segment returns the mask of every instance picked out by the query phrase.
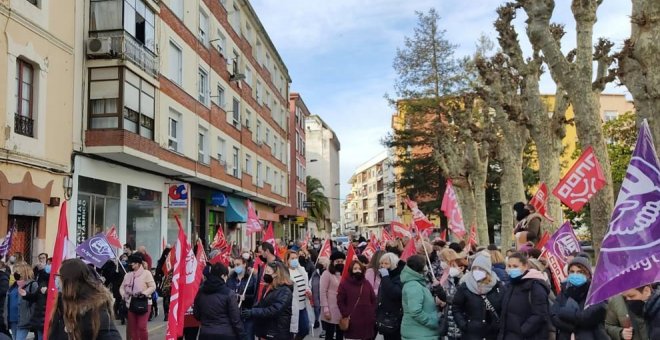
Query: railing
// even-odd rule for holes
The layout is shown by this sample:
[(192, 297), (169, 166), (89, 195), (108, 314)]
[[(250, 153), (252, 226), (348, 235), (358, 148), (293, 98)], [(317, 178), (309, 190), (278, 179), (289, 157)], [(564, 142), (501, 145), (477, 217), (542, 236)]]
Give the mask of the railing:
[(111, 48), (112, 52), (110, 57), (119, 57), (130, 61), (135, 64), (146, 72), (155, 77), (159, 74), (158, 57), (148, 49), (142, 43), (138, 41), (125, 31), (111, 31), (109, 32), (90, 32), (90, 38), (111, 37)]
[(14, 127), (14, 132), (22, 135), (30, 137), (34, 137), (33, 129), (34, 127), (34, 121), (32, 118), (20, 115), (21, 114), (15, 114)]

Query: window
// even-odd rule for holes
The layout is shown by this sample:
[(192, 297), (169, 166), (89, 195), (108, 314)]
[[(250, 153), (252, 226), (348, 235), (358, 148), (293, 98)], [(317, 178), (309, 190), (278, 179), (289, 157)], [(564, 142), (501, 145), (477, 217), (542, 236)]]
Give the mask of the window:
[(222, 138), (218, 137), (218, 145), (217, 158), (220, 163), (224, 165), (226, 162), (225, 156), (226, 150), (226, 141)]
[(271, 173), (271, 168), (268, 166), (266, 166), (266, 183), (271, 184), (272, 184)]
[(170, 5), (170, 7), (173, 12), (179, 19), (183, 20), (184, 10), (184, 0), (171, 0)]
[(180, 152), (182, 144), (182, 133), (181, 114), (170, 109), (168, 129), (168, 148), (173, 151)]
[(261, 125), (261, 121), (259, 120), (257, 120), (256, 127), (256, 140), (258, 144), (261, 143), (261, 129), (262, 129)]
[(232, 111), (233, 124), (236, 128), (240, 129), (240, 102), (234, 96), (233, 100)]
[(198, 38), (202, 44), (203, 44), (208, 47), (208, 43), (209, 39), (208, 40), (209, 24), (209, 19), (205, 12), (200, 8), (199, 15), (199, 27)]
[(285, 164), (287, 163), (285, 158), (284, 155), (285, 148), (284, 145), (284, 141), (280, 142), (280, 157), (279, 159)]
[(256, 82), (255, 98), (257, 102), (257, 104), (261, 104), (262, 96), (262, 85), (260, 81), (258, 79)]
[(207, 72), (201, 68), (199, 68), (199, 78), (198, 89), (199, 93), (198, 98), (199, 101), (206, 105), (208, 105), (209, 89), (209, 78)]
[(182, 51), (180, 47), (176, 45), (172, 40), (169, 44), (170, 49), (168, 59), (169, 57), (169, 76), (172, 81), (179, 85), (182, 85)]
[(616, 119), (618, 116), (618, 112), (616, 111), (612, 111), (608, 110), (604, 112), (604, 118), (605, 122), (607, 122)]
[(155, 53), (155, 15), (145, 4), (142, 0), (124, 0), (124, 27), (125, 31), (132, 35), (138, 42), (142, 44), (151, 51)]
[(207, 164), (209, 163), (208, 154), (208, 132), (205, 128), (200, 126), (198, 131), (198, 162), (202, 163)]
[(121, 87), (119, 80), (119, 68), (115, 67), (111, 68), (96, 68), (90, 69), (89, 112), (89, 128), (94, 129), (119, 128), (120, 124), (119, 120), (120, 106), (119, 95)]
[(230, 20), (230, 24), (233, 29), (236, 33), (240, 34), (240, 26), (241, 28), (240, 21), (240, 10), (236, 4), (233, 5), (233, 11), (229, 13), (231, 14)]
[(239, 165), (240, 167), (239, 160), (239, 150), (237, 147), (233, 147), (233, 152), (232, 156), (233, 160), (233, 164), (232, 176), (238, 178), (239, 178)]
[(257, 184), (259, 187), (263, 187), (263, 181), (261, 172), (262, 170), (262, 163), (259, 161), (257, 161), (256, 176)]
[(15, 113), (15, 120), (14, 131), (15, 133), (30, 137), (34, 137), (33, 101), (34, 83), (34, 69), (32, 65), (21, 59), (17, 59), (16, 87), (17, 89), (17, 109)]
[(278, 154), (277, 149), (279, 142), (278, 144), (277, 136), (274, 136), (272, 151), (272, 155), (275, 156)]
[(270, 130), (271, 129), (267, 128), (265, 130), (265, 141), (264, 141), (266, 145), (270, 145)]
[(245, 80), (246, 84), (248, 84), (251, 88), (252, 84), (252, 72), (249, 66), (246, 65), (245, 68)]
[(298, 132), (296, 132), (296, 145), (295, 149), (298, 153), (300, 149), (300, 137)]
[(221, 108), (224, 110), (225, 110), (225, 91), (223, 87), (218, 83), (217, 88), (217, 93), (216, 104)]
[(33, 5), (39, 7), (39, 0), (28, 0), (26, 1)]
[(220, 53), (224, 56), (226, 56), (226, 43), (227, 43), (225, 35), (222, 33), (220, 29), (217, 30), (216, 47)]
[(283, 189), (285, 185), (285, 180), (284, 175), (281, 175), (281, 178), (279, 191), (280, 195), (284, 196), (284, 191)]
[(123, 105), (123, 129), (136, 133), (143, 137), (150, 139), (154, 138), (155, 97), (155, 87), (132, 72), (125, 68), (124, 80)]
[(251, 156), (247, 154), (245, 156), (245, 167), (244, 172), (245, 172), (250, 175), (252, 174), (252, 169)]
[(251, 113), (250, 111), (246, 109), (245, 112), (245, 127), (250, 130), (251, 130)]

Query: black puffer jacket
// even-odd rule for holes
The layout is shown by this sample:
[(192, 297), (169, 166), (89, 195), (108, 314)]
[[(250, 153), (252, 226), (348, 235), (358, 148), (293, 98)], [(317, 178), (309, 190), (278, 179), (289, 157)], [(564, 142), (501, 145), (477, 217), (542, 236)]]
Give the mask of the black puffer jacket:
[(377, 321), (381, 322), (388, 317), (396, 317), (399, 321), (398, 325), (399, 325), (403, 315), (402, 304), (402, 292), (403, 284), (401, 283), (400, 276), (401, 272), (405, 266), (405, 261), (399, 261), (396, 268), (389, 271), (389, 275), (381, 278), (380, 286), (378, 294)]
[(240, 315), (240, 311), (238, 307), (238, 298), (235, 292), (226, 286), (225, 282), (221, 278), (210, 276), (203, 284), (195, 299), (193, 312), (196, 319), (200, 320), (200, 334), (208, 336), (244, 338), (244, 330)]
[(292, 313), (292, 286), (284, 285), (276, 288), (265, 291), (264, 295), (258, 303), (253, 308), (250, 313), (255, 322), (255, 336), (262, 338), (280, 340), (291, 340), (290, 329), (290, 325)]
[(644, 310), (644, 316), (646, 325), (649, 332), (649, 339), (660, 339), (660, 288), (657, 288), (652, 295), (650, 299), (646, 302)]
[[(502, 311), (500, 315), (501, 323), (498, 340), (546, 340), (549, 336), (549, 312), (548, 301), (549, 287), (541, 278), (537, 278), (529, 272), (526, 272), (522, 280), (512, 280), (505, 290), (502, 301)], [(538, 276), (543, 276), (537, 270)]]
[(499, 282), (485, 296), (495, 310), (497, 316), (487, 310), (485, 302), (481, 295), (478, 295), (469, 290), (465, 283), (461, 284), (455, 294), (451, 308), (453, 309), (454, 320), (461, 331), (463, 340), (480, 340), (484, 339), (491, 340), (495, 340), (500, 327), (499, 318), (501, 311), (502, 299), (504, 290)]
[(608, 338), (605, 328), (604, 323), (607, 311), (605, 302), (594, 305), (584, 309), (587, 294), (589, 287), (589, 283), (580, 287), (568, 286), (562, 283), (562, 289), (560, 294), (551, 309), (551, 314), (552, 322), (556, 328), (557, 340), (571, 340), (571, 335), (575, 334), (575, 340), (596, 340)]
[(28, 291), (26, 296), (23, 297), (25, 301), (30, 303), (32, 313), (29, 322), (29, 329), (36, 330), (42, 329), (45, 321), (45, 313), (47, 297), (47, 291), (49, 276), (45, 271), (41, 271), (37, 283), (37, 289), (33, 291)]

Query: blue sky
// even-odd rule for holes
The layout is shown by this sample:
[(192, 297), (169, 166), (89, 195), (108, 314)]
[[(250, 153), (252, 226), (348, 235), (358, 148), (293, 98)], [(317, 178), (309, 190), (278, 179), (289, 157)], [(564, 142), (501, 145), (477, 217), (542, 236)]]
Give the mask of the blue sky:
[[(356, 168), (384, 149), (380, 142), (389, 130), (393, 110), (383, 97), (387, 93), (394, 97), (393, 87), (395, 75), (392, 64), (397, 48), (403, 45), (404, 36), (411, 36), (416, 23), (415, 10), (425, 11), (434, 6), (441, 16), (440, 26), (447, 30), (446, 38), (458, 45), (457, 56), (473, 54), (476, 40), (483, 32), (495, 41), (495, 32), (492, 24), (496, 17), (495, 8), (506, 1), (486, 0), (408, 0), (251, 0), (252, 5), (287, 66), (292, 79), (291, 91), (300, 93), (312, 113), (320, 115), (335, 131), (341, 143), (340, 161), (342, 198), (348, 191), (350, 186), (346, 182)], [(629, 17), (631, 10), (630, 0), (605, 0), (598, 13), (599, 20), (595, 28), (595, 37), (609, 37), (619, 48), (630, 31)], [(567, 51), (575, 46), (574, 24), (568, 0), (557, 0), (553, 21), (565, 24), (568, 32), (564, 37), (562, 48)], [(529, 51), (524, 29), (524, 14), (521, 10), (516, 21), (518, 34), (524, 49)], [(542, 91), (549, 93), (555, 88), (547, 73), (542, 80)], [(626, 89), (610, 85), (606, 91), (620, 93)]]

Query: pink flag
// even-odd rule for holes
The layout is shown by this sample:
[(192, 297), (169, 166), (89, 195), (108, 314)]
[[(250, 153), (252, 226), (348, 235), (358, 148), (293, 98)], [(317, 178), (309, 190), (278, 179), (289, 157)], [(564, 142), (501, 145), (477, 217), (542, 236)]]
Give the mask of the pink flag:
[(468, 245), (476, 249), (476, 248), (478, 244), (478, 237), (476, 229), (476, 226), (473, 224), (470, 229), (470, 233), (468, 241)]
[(264, 242), (267, 242), (275, 246), (275, 239), (274, 234), (272, 221), (271, 223), (270, 221), (267, 230), (264, 232), (263, 239)]
[(262, 227), (260, 222), (257, 216), (256, 212), (252, 203), (250, 200), (247, 200), (247, 205), (248, 215), (246, 224), (246, 228), (247, 234), (252, 234), (256, 232), (262, 231)]
[(558, 197), (561, 201), (575, 212), (579, 212), (592, 196), (608, 183), (605, 178), (600, 164), (590, 145), (564, 177), (553, 191), (553, 194)]
[(120, 249), (122, 248), (122, 245), (119, 239), (116, 227), (115, 225), (112, 225), (110, 229), (107, 232), (105, 236), (106, 236), (106, 240), (108, 241), (109, 245), (115, 248)]
[(447, 218), (449, 227), (451, 230), (457, 237), (462, 238), (466, 232), (466, 230), (463, 219), (462, 214), (451, 180), (447, 180), (445, 193), (442, 202), (441, 209)]
[(417, 202), (413, 201), (408, 198), (405, 198), (405, 202), (411, 210), (414, 224), (420, 232), (428, 228), (432, 228), (434, 225), (428, 219), (425, 215), (418, 207)]
[(210, 246), (211, 249), (222, 249), (228, 246), (226, 239), (224, 234), (222, 225), (218, 225), (217, 228), (217, 232), (215, 236), (213, 241)]
[(402, 223), (395, 221), (391, 221), (391, 226), (392, 234), (396, 237), (402, 238), (407, 237), (409, 238), (413, 236), (410, 230), (410, 227)]
[(326, 239), (326, 240), (319, 253), (318, 257), (321, 258), (327, 258), (329, 259), (331, 255), (331, 244), (330, 239)]
[(403, 251), (403, 252), (400, 258), (401, 260), (405, 261), (411, 256), (416, 254), (416, 247), (414, 239), (410, 239), (407, 244)]
[(393, 238), (385, 229), (383, 229), (381, 235), (381, 249), (385, 249), (388, 242), (394, 239)]
[(534, 207), (537, 213), (541, 215), (553, 223), (554, 219), (548, 215), (547, 208), (548, 190), (546, 184), (542, 182), (539, 187), (539, 188), (535, 194), (530, 200), (528, 204)]

